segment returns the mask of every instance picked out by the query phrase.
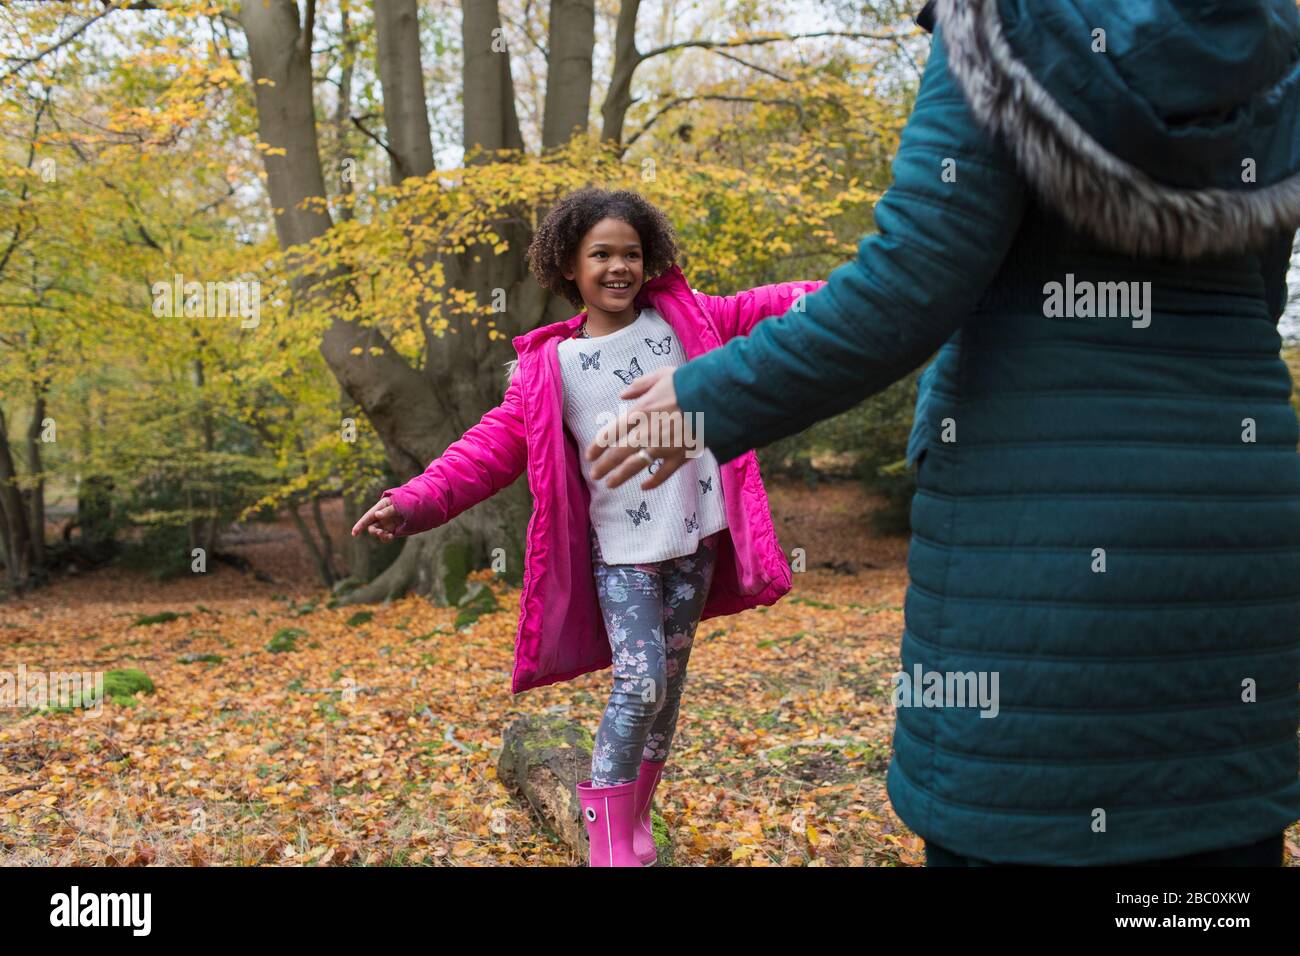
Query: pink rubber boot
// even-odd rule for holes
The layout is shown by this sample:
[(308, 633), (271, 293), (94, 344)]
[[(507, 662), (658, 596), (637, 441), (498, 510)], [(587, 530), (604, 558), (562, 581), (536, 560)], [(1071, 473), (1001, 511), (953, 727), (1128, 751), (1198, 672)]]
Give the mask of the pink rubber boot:
[(654, 794), (666, 762), (643, 761), (640, 764), (636, 782), (635, 801), (636, 813), (633, 837), (633, 849), (643, 866), (653, 866), (657, 859), (651, 819), (651, 806)]
[(578, 784), (577, 790), (589, 839), (589, 866), (639, 867), (643, 865), (633, 849), (633, 833), (635, 825), (636, 781), (605, 788), (592, 788), (590, 779)]

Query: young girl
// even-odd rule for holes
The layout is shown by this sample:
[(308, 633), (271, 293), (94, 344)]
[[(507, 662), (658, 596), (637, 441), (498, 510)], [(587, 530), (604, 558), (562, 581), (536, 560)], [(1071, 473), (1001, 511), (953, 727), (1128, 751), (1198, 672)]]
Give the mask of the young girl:
[(700, 620), (774, 602), (790, 589), (790, 570), (777, 538), (753, 451), (721, 465), (707, 448), (657, 487), (645, 491), (630, 481), (613, 490), (590, 476), (592, 464), (580, 454), (611, 416), (633, 405), (621, 395), (635, 379), (661, 367), (673, 367), (750, 331), (761, 319), (785, 313), (798, 298), (824, 282), (790, 282), (717, 298), (690, 289), (677, 265), (677, 238), (663, 213), (635, 193), (587, 188), (570, 194), (554, 205), (535, 235), (527, 257), (539, 284), (585, 311), (514, 339), (517, 354), (504, 400), (415, 479), (386, 492), (352, 530), (387, 540), (437, 527), (527, 473), (535, 511), (529, 526), (512, 689), (515, 693), (613, 665), (613, 688), (595, 739), (591, 778), (577, 787), (594, 866), (652, 865), (657, 857), (649, 821), (651, 802), (671, 747), (693, 638)]

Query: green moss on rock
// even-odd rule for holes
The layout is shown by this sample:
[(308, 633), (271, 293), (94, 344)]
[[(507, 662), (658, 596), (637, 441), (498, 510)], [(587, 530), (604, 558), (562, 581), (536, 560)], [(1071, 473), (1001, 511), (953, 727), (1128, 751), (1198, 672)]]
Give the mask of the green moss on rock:
[(441, 571), (443, 591), (449, 606), (462, 604), (471, 587), (467, 579), (470, 569), (471, 559), (470, 544), (462, 539), (445, 543), (441, 553)]
[(460, 608), (455, 623), (455, 628), (459, 630), (476, 622), (482, 615), (499, 610), (500, 606), (493, 591), (482, 582), (472, 582), (469, 589), (460, 601)]

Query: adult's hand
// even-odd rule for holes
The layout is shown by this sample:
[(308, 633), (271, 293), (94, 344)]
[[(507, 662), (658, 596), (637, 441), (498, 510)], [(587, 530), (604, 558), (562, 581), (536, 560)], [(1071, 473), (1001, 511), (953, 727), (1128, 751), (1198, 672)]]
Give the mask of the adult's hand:
[[(602, 429), (585, 453), (586, 460), (595, 462), (591, 474), (595, 481), (607, 475), (606, 487), (615, 488), (649, 466), (638, 451), (643, 448), (654, 458), (662, 460), (659, 468), (640, 486), (642, 490), (650, 490), (660, 485), (679, 469), (686, 460), (685, 431), (673, 384), (674, 368), (660, 368), (638, 378), (619, 395), (624, 400), (639, 398), (632, 408), (620, 413), (618, 420)], [(676, 444), (650, 445), (651, 437), (662, 441), (677, 440)]]
[(391, 497), (385, 495), (358, 520), (351, 532), (352, 536), (358, 536), (369, 530), (371, 535), (385, 542), (393, 541), (395, 530), (402, 524), (403, 518), (392, 503)]

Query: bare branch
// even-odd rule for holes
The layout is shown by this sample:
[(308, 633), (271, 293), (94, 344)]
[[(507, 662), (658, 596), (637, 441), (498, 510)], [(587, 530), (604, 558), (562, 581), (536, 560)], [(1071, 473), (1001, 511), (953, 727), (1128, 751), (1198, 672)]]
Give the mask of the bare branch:
[(304, 22), (298, 41), (298, 45), (303, 52), (310, 53), (316, 12), (316, 0), (307, 0)]
[[(642, 62), (653, 57), (680, 49), (695, 48), (710, 50), (716, 53), (720, 50), (813, 38), (837, 37), (898, 43), (903, 39), (923, 34), (918, 26), (904, 32), (868, 31), (823, 31), (801, 34), (762, 34), (722, 41), (703, 39), (686, 40), (667, 44), (643, 53), (635, 47), (635, 28), (639, 0), (622, 0), (619, 10), (615, 42), (615, 61), (609, 86), (602, 110), (604, 121), (602, 140), (621, 142), (623, 123), (627, 110), (635, 101), (630, 92), (633, 75)], [(757, 70), (769, 72), (764, 68), (735, 57), (738, 62)]]
[(352, 116), (351, 119), (354, 125), (365, 135), (379, 145), (400, 168), (401, 164), (400, 158), (379, 135), (375, 134), (364, 126), (362, 122), (363, 117)]
[[(70, 311), (65, 307), (48, 304), (41, 300), (34, 300), (32, 301), (0, 301), (0, 307), (11, 307), (41, 309), (46, 311), (65, 312)], [(13, 348), (14, 343), (7, 341), (0, 336), (0, 343)]]
[(763, 103), (771, 105), (784, 105), (794, 109), (799, 116), (801, 125), (803, 124), (803, 109), (799, 101), (780, 98), (775, 99), (758, 97), (715, 94), (701, 94), (683, 97), (675, 97), (658, 110), (623, 146), (624, 151), (632, 146), (639, 137), (647, 131), (662, 115), (683, 104), (699, 100), (714, 100), (726, 102), (740, 102)]
[(892, 42), (900, 38), (922, 32), (917, 28), (906, 33), (889, 33), (842, 31), (825, 31), (803, 34), (773, 34), (722, 41), (695, 39), (671, 43), (646, 52), (639, 57), (643, 61), (655, 56), (681, 49), (692, 48), (709, 49), (730, 48), (826, 37), (837, 37), (886, 41)]
[(501, 17), (502, 21), (517, 29), (542, 56), (544, 60), (549, 60), (549, 51), (544, 43), (532, 34), (526, 25), (529, 21), (527, 8), (524, 15), (524, 23), (520, 23), (502, 13)]
[(143, 223), (137, 221), (135, 224), (138, 232), (145, 245), (159, 252), (165, 252), (163, 248), (150, 234)]
[(791, 82), (791, 78), (776, 71), (745, 60), (740, 57), (727, 53), (720, 49), (713, 49), (709, 51), (713, 54), (740, 64), (746, 67), (773, 77), (784, 82)]
[(25, 67), (35, 63), (49, 54), (56, 51), (70, 42), (99, 20), (118, 9), (122, 8), (122, 3), (114, 3), (107, 7), (102, 12), (86, 21), (66, 36), (60, 39), (50, 46), (31, 57), (19, 58), (17, 63), (3, 74), (0, 74), (0, 84)]
[(923, 70), (907, 48), (906, 43), (901, 39), (897, 39), (895, 44), (906, 60), (910, 65), (918, 81), (923, 78)]
[[(36, 145), (40, 135), (39, 131), (42, 118), (51, 103), (52, 87), (46, 87), (44, 99), (39, 102), (34, 116), (32, 134), (28, 149), (26, 168), (31, 170), (35, 159)], [(22, 217), (17, 217), (6, 249), (0, 257), (0, 275), (4, 272), (10, 258), (22, 238)], [(19, 205), (26, 201), (29, 191), (29, 185), (24, 181), (20, 192)]]

